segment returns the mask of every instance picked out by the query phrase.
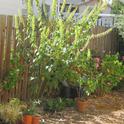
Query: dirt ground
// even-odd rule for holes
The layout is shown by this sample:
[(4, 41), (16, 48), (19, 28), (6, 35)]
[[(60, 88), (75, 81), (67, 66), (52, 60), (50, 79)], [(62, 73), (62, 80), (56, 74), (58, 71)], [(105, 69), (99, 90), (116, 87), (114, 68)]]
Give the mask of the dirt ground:
[(103, 97), (93, 97), (89, 99), (89, 101), (90, 103), (88, 108), (82, 113), (79, 112), (75, 109), (77, 108), (68, 108), (65, 110), (61, 112), (59, 112), (52, 114), (45, 114), (43, 117), (44, 121), (45, 119), (45, 124), (124, 124), (124, 92), (115, 92), (110, 95), (107, 95)]

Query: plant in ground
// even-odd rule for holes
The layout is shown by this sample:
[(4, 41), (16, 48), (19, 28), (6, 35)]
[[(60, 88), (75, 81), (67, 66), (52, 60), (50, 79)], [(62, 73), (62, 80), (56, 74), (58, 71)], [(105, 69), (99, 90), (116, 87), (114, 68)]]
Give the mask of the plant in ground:
[(97, 74), (97, 79), (96, 77), (97, 81), (96, 79), (97, 83), (97, 88), (99, 91), (101, 95), (102, 92), (102, 94), (110, 92), (113, 88), (113, 87), (117, 86), (120, 81), (124, 78), (124, 67), (122, 63), (122, 61), (121, 63), (118, 59), (118, 54), (116, 55), (106, 55), (103, 57), (100, 69)]
[(25, 105), (21, 103), (19, 99), (13, 98), (15, 99), (10, 100), (8, 103), (4, 104), (0, 104), (0, 121), (1, 119), (4, 123), (5, 124), (17, 124), (15, 123), (19, 120), (21, 120), (22, 116), (22, 112), (23, 110), (26, 106)]
[[(78, 66), (82, 66), (82, 63), (79, 63), (79, 59), (83, 52), (87, 47), (90, 41), (90, 39), (94, 37), (94, 35), (91, 35), (91, 28), (93, 28), (96, 23), (99, 14), (105, 5), (104, 3), (100, 3), (97, 7), (96, 5), (92, 11), (87, 10), (82, 14), (82, 18), (76, 21), (75, 21), (74, 17), (76, 10), (76, 9), (72, 12), (70, 12), (71, 7), (68, 8), (68, 11), (63, 19), (62, 15), (61, 17), (63, 9), (65, 6), (65, 0), (60, 13), (56, 14), (56, 10), (57, 2), (56, 0), (53, 0), (53, 2), (51, 14), (49, 18), (46, 15), (45, 11), (41, 11), (40, 5), (38, 0), (35, 1), (36, 4), (38, 9), (38, 16), (35, 16), (32, 9), (30, 0), (27, 3), (28, 15), (25, 22), (21, 16), (19, 21), (17, 17), (16, 20), (16, 29), (18, 44), (18, 48), (20, 52), (20, 55), (23, 56), (25, 63), (31, 65), (29, 66), (30, 76), (30, 85), (35, 98), (40, 96), (38, 95), (50, 95), (57, 89), (59, 89), (59, 86), (62, 81), (76, 82), (83, 77), (82, 76), (77, 74), (77, 70), (71, 68), (77, 68), (77, 62)], [(44, 7), (41, 9), (43, 10), (46, 8)], [(20, 26), (22, 30), (20, 32)]]
[(7, 68), (6, 74), (5, 72), (4, 76), (1, 81), (1, 85), (0, 88), (4, 90), (9, 90), (13, 89), (16, 85), (18, 81), (21, 77), (20, 76), (23, 70), (23, 67), (20, 63), (20, 59), (19, 61), (20, 57), (19, 58), (18, 54), (14, 54), (13, 50), (11, 53), (10, 51), (10, 56), (11, 54), (10, 59), (10, 66), (11, 67)]
[(43, 102), (43, 107), (44, 111), (51, 112), (62, 111), (66, 106), (65, 102), (62, 100), (64, 99), (58, 98), (54, 99), (48, 99)]

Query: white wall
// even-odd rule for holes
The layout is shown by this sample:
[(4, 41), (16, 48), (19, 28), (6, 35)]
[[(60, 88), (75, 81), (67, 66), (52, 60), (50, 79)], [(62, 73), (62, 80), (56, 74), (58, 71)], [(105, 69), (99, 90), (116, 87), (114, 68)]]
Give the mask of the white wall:
[(0, 15), (16, 15), (18, 13), (19, 3), (18, 5), (18, 0), (0, 0)]
[[(97, 0), (93, 0), (93, 1), (83, 4), (82, 3), (79, 7), (80, 14), (81, 13), (88, 7), (92, 8), (99, 3), (98, 2)], [(105, 10), (104, 9), (102, 13), (106, 14), (110, 14), (111, 12), (111, 7), (108, 6)]]

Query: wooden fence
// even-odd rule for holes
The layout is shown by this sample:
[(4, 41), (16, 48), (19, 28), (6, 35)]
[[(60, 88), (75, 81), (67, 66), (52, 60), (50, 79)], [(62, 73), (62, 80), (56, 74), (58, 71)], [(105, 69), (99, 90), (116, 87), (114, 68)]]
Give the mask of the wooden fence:
[[(1, 84), (3, 79), (5, 78), (6, 74), (10, 67), (10, 54), (13, 49), (14, 53), (16, 52), (16, 37), (14, 25), (14, 17), (10, 16), (0, 16), (0, 86)], [(20, 76), (22, 77), (17, 84), (15, 88), (9, 91), (7, 91), (0, 89), (0, 103), (1, 101), (5, 102), (3, 101), (7, 101), (10, 99), (8, 98), (14, 97), (18, 97), (22, 99), (26, 99), (28, 96), (27, 91), (28, 85), (27, 87), (28, 83), (27, 84), (28, 80), (28, 67), (26, 67), (24, 73)]]
[[(92, 50), (95, 55), (102, 56), (106, 53), (110, 53), (115, 54), (118, 50), (119, 45), (117, 37), (117, 32), (114, 28), (111, 33), (110, 31), (107, 35), (106, 35), (99, 38), (96, 38), (92, 39), (88, 47), (89, 48)], [(97, 26), (92, 30), (93, 34), (98, 34), (103, 32), (107, 30), (108, 29), (107, 27)]]
[[(14, 24), (14, 17), (10, 16), (0, 16), (0, 84), (1, 86), (2, 81), (5, 77), (6, 76), (6, 72), (9, 70), (10, 66), (10, 54), (13, 49), (15, 53), (16, 51), (16, 40)], [(26, 100), (28, 97), (29, 99), (28, 84), (28, 68), (25, 64), (25, 69), (24, 73), (20, 76), (22, 77), (17, 84), (16, 87), (9, 91), (7, 91), (0, 89), (0, 102), (8, 101), (9, 99), (13, 97), (17, 97), (21, 99)], [(101, 53), (104, 51), (109, 52), (110, 50), (113, 54), (114, 53), (117, 51), (117, 43), (116, 34), (114, 31), (112, 32), (106, 36), (101, 38), (99, 38), (92, 40), (90, 44), (89, 43), (89, 48), (100, 53)], [(97, 33), (95, 34), (102, 32), (106, 30), (106, 28), (102, 27), (96, 27), (93, 31), (93, 33)]]

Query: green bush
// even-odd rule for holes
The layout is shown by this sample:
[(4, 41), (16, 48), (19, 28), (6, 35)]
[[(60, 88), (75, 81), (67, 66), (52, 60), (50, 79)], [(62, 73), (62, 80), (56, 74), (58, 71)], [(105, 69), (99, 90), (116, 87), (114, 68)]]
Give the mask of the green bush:
[(122, 62), (119, 61), (118, 58), (119, 57), (118, 54), (116, 55), (105, 55), (105, 58), (104, 56), (101, 64), (101, 68), (99, 72), (98, 71), (97, 80), (98, 83), (97, 88), (102, 92), (106, 93), (111, 91), (113, 88), (114, 87), (118, 85), (120, 81), (124, 78), (124, 67), (122, 63)]
[(23, 105), (19, 99), (14, 98), (12, 99), (7, 103), (5, 104), (0, 104), (0, 121), (1, 119), (4, 123), (5, 121), (5, 124), (16, 124), (17, 121), (22, 119), (23, 112), (22, 114), (23, 109), (26, 107), (24, 104)]
[[(70, 8), (69, 6), (68, 11), (66, 14), (64, 19), (62, 15), (62, 11), (58, 14), (56, 14), (56, 10), (57, 2), (56, 0), (53, 0), (52, 9), (50, 17), (46, 16), (44, 4), (43, 3), (43, 8), (41, 8), (38, 0), (35, 1), (38, 9), (38, 16), (35, 16), (33, 12), (31, 4), (31, 0), (28, 0), (27, 4), (28, 16), (25, 21), (23, 17), (16, 18), (16, 30), (18, 45), (18, 52), (23, 57), (26, 64), (30, 64), (29, 68), (30, 72), (30, 85), (35, 98), (36, 97), (37, 97), (42, 94), (42, 95), (47, 94), (47, 95), (53, 93), (54, 89), (58, 89), (60, 84), (62, 81), (77, 82), (81, 76), (76, 74), (78, 73), (71, 67), (75, 67), (78, 65), (76, 65), (79, 60), (79, 56), (81, 56), (83, 51), (85, 50), (92, 36), (91, 35), (91, 29), (95, 26), (98, 16), (101, 11), (105, 6), (105, 4), (100, 3), (97, 7), (96, 5), (92, 11), (88, 9), (82, 14), (82, 18), (76, 21), (75, 21), (74, 17), (76, 10), (76, 9), (72, 12), (70, 12)], [(82, 66), (82, 63), (78, 63), (78, 64)], [(65, 2), (64, 3), (62, 8), (64, 8)]]
[(43, 107), (44, 111), (49, 112), (55, 112), (64, 110), (66, 107), (74, 107), (75, 105), (75, 100), (71, 99), (56, 98), (55, 98), (51, 99), (48, 99), (43, 101)]
[(62, 102), (64, 101), (60, 98), (55, 98), (57, 99), (49, 99), (43, 102), (43, 107), (44, 111), (51, 112), (62, 111), (65, 107), (65, 102)]

